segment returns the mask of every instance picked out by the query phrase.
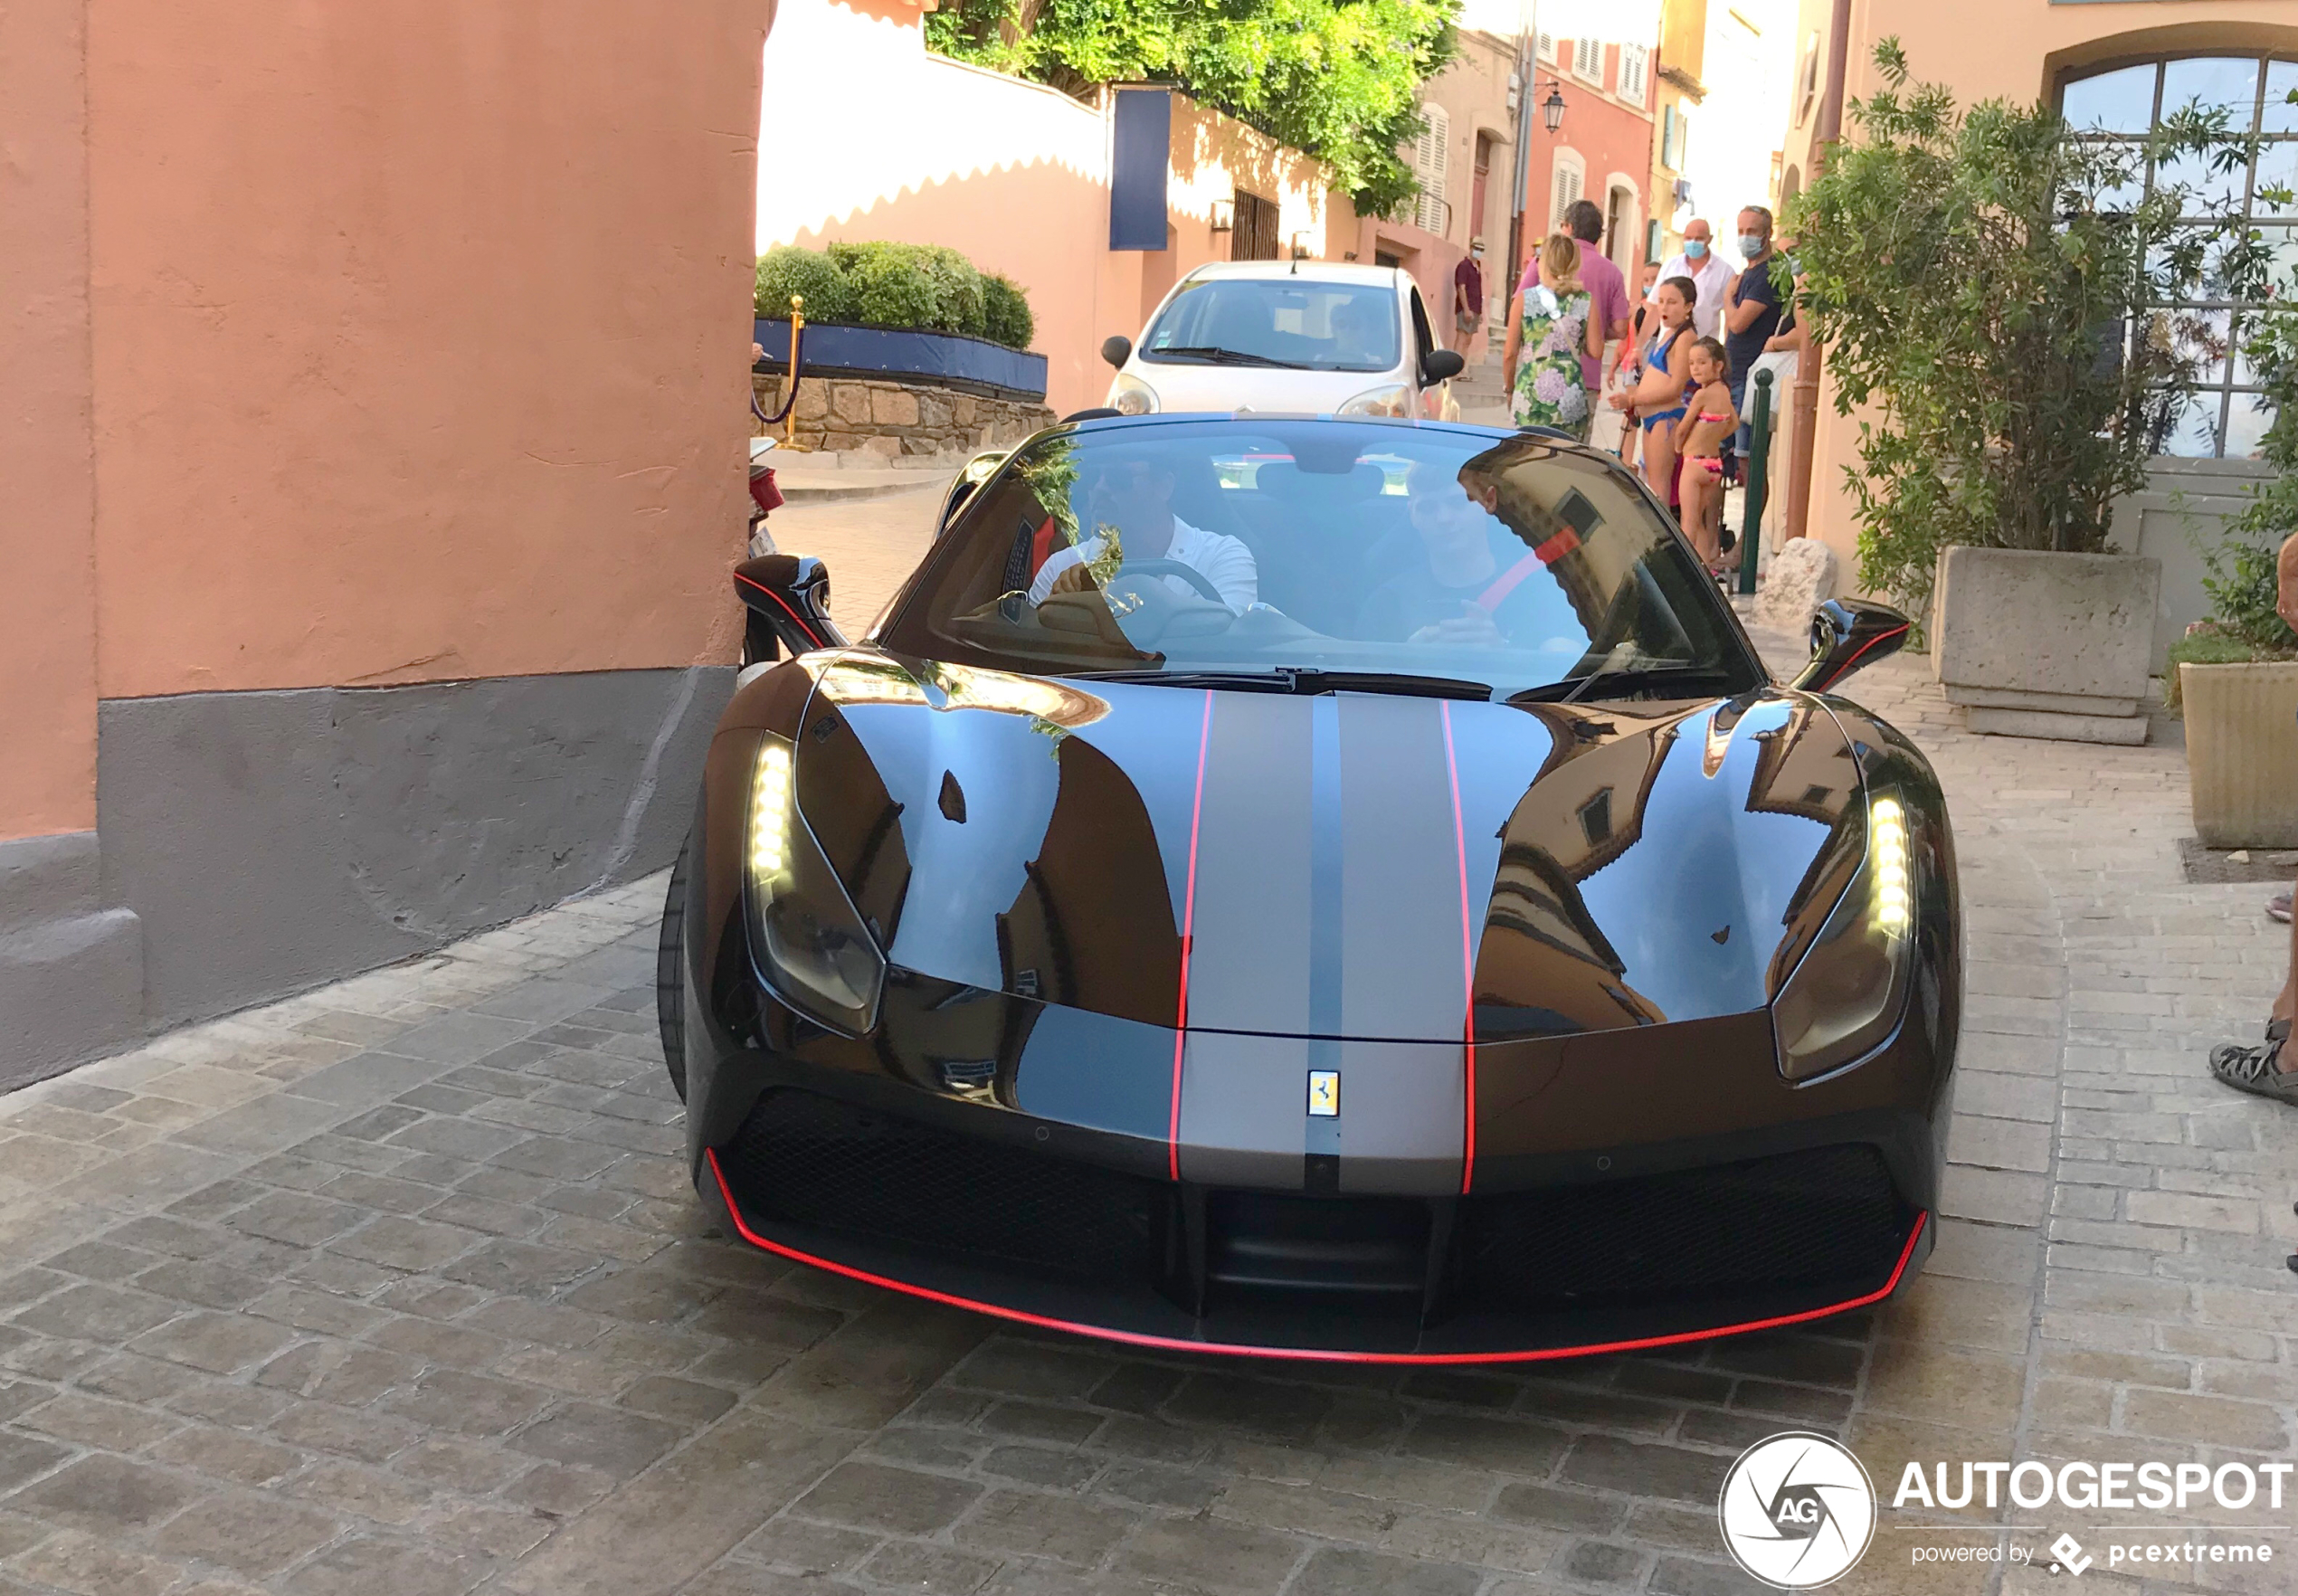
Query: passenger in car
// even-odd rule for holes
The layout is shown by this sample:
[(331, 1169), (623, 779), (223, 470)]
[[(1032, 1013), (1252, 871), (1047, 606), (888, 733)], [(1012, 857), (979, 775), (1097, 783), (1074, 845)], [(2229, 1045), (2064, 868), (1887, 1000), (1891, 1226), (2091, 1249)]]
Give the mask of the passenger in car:
[(1541, 560), (1458, 484), (1440, 478), (1433, 484), (1423, 484), (1417, 470), (1410, 504), (1417, 552), (1400, 571), (1365, 597), (1356, 632), (1361, 639), (1444, 647), (1534, 646), (1544, 620), (1552, 618), (1553, 586), (1541, 573)]

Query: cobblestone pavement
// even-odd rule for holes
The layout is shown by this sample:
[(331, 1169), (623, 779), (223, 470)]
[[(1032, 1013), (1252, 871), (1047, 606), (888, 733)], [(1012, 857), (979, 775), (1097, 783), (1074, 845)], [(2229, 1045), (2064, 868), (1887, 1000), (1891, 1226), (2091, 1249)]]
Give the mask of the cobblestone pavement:
[[(2184, 886), (2172, 849), (2186, 822), (2179, 754), (1969, 737), (1907, 659), (1866, 672), (1857, 687), (1934, 752), (1954, 803), (1973, 956), (1945, 1219), (1931, 1269), (1889, 1308), (1791, 1333), (1564, 1365), (1440, 1371), (1224, 1364), (1038, 1335), (791, 1267), (707, 1234), (679, 1164), (679, 1108), (661, 1072), (650, 1004), (659, 879), (564, 907), (416, 961), (180, 1033), (0, 1101), (0, 1592), (446, 1596), (473, 1589), (549, 1596), (873, 1591), (1461, 1596), (1631, 1590), (1688, 1596), (1754, 1589), (1722, 1555), (1714, 1493), (1738, 1449), (1786, 1427), (1845, 1436), (1889, 1495), (1904, 1459), (2253, 1460), (2290, 1458), (2298, 1381), (2287, 1334), (2296, 1115), (2216, 1088), (2198, 1068), (2205, 1040), (2255, 1029), (2284, 955), (2254, 888)], [(2040, 1552), (2077, 1514), (1891, 1511), (1846, 1591), (2024, 1592), (2047, 1585)], [(2039, 1566), (1913, 1565), (1913, 1546), (1993, 1545), (2008, 1538)], [(2265, 1592), (2294, 1587), (2285, 1564), (2188, 1570), (2179, 1583)], [(865, 565), (814, 527), (835, 573)], [(2100, 1560), (2083, 1587), (2129, 1590)]]

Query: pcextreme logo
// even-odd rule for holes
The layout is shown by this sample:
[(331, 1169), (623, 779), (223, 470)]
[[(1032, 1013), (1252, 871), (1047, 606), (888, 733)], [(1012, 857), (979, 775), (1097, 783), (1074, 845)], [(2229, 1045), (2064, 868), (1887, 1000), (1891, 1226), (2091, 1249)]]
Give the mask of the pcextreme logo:
[(1758, 1442), (1734, 1461), (1719, 1494), (1719, 1525), (1726, 1548), (1746, 1572), (1772, 1588), (1795, 1591), (1827, 1585), (1857, 1564), (1872, 1538), (1877, 1517), (1876, 1491), (1860, 1461), (1830, 1438), (1806, 1432), (1784, 1432)]

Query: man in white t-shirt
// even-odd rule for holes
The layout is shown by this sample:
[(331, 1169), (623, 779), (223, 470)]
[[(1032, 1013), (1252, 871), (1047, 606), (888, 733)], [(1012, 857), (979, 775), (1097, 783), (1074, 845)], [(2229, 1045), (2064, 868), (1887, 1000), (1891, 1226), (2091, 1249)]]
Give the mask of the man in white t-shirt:
[[(1175, 561), (1199, 574), (1230, 610), (1240, 614), (1257, 600), (1258, 570), (1250, 551), (1238, 539), (1193, 527), (1172, 514), (1174, 477), (1162, 463), (1137, 460), (1099, 466), (1087, 495), (1086, 522), (1097, 530), (1075, 546), (1054, 552), (1040, 569), (1029, 591), (1031, 604), (1042, 603), (1054, 592), (1085, 592), (1097, 585), (1087, 565), (1104, 555), (1103, 527), (1116, 530), (1123, 563), (1136, 565), (1154, 560)], [(1143, 576), (1178, 597), (1207, 598), (1206, 593), (1185, 576), (1162, 571)]]
[(1734, 269), (1714, 251), (1711, 224), (1705, 219), (1694, 218), (1684, 229), (1685, 250), (1661, 265), (1657, 281), (1663, 282), (1672, 277), (1686, 277), (1695, 284), (1696, 295), (1693, 309), (1693, 323), (1697, 336), (1716, 337), (1724, 309), (1724, 291), (1735, 274)]

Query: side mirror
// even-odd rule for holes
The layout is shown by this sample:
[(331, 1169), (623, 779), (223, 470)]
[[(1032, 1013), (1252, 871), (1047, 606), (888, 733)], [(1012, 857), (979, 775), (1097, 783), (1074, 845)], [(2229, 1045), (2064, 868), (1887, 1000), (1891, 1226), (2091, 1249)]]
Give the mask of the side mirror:
[(1436, 384), (1458, 375), (1465, 367), (1465, 357), (1457, 350), (1439, 349), (1425, 356), (1420, 363), (1423, 385)]
[(946, 530), (959, 511), (969, 500), (979, 486), (989, 479), (1011, 454), (1011, 450), (1000, 449), (977, 452), (957, 474), (947, 489), (940, 515), (935, 524), (935, 537)]
[(733, 575), (736, 592), (751, 613), (754, 633), (761, 622), (793, 656), (824, 648), (845, 646), (849, 641), (829, 617), (829, 575), (821, 561), (814, 557), (776, 554), (747, 559), (736, 566)]
[(1789, 685), (1794, 690), (1827, 692), (1856, 670), (1890, 656), (1903, 647), (1911, 624), (1906, 615), (1889, 606), (1858, 599), (1836, 599), (1820, 603), (1811, 622), (1812, 660)]
[(1129, 339), (1120, 335), (1113, 335), (1102, 342), (1100, 348), (1101, 357), (1113, 367), (1121, 368), (1130, 357), (1133, 347)]

